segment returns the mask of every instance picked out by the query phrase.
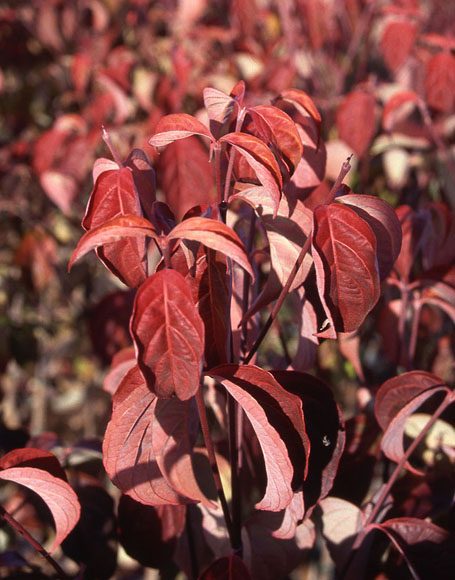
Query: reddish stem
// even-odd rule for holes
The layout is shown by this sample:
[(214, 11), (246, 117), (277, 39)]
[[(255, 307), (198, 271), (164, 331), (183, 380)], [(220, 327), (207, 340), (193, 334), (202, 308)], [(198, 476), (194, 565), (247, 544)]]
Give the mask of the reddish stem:
[(118, 152), (116, 148), (112, 142), (110, 135), (106, 128), (105, 128), (103, 124), (102, 129), (102, 137), (107, 146), (108, 147), (115, 162), (122, 168), (123, 164), (121, 157)]
[(311, 243), (311, 234), (309, 234), (291, 271), (285, 285), (281, 291), (279, 296), (265, 324), (248, 354), (245, 358), (245, 364), (247, 364), (251, 361), (276, 318), (281, 307), (297, 274), (310, 247)]
[(56, 561), (51, 556), (43, 546), (36, 540), (31, 535), (10, 513), (6, 511), (4, 507), (0, 504), (0, 517), (5, 521), (33, 547), (54, 569), (58, 575), (58, 577), (65, 580), (69, 580), (70, 576), (68, 576)]
[(209, 427), (206, 409), (203, 395), (202, 384), (195, 395), (201, 426), (209, 461), (212, 471), (214, 481), (224, 516), (229, 537), (232, 549), (236, 551), (239, 547), (235, 544), (231, 517), (226, 498), (222, 484), (221, 478), (216, 458), (215, 450)]

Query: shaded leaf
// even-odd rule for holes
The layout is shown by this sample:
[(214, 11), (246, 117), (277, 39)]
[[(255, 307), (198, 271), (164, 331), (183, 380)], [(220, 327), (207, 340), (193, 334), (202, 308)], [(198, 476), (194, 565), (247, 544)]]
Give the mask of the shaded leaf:
[(237, 401), (250, 421), (257, 436), (263, 453), (267, 477), (267, 487), (264, 496), (255, 508), (273, 511), (280, 511), (289, 505), (293, 497), (293, 486), (301, 486), (306, 474), (305, 460), (309, 457), (309, 445), (300, 398), (286, 391), (273, 377), (270, 373), (254, 366), (223, 365), (210, 370), (207, 374), (220, 382)]
[[(182, 402), (175, 398), (167, 400), (158, 400), (148, 387), (138, 367), (134, 367), (126, 375), (113, 398), (113, 413), (107, 428), (103, 444), (103, 459), (106, 470), (113, 483), (126, 494), (135, 500), (147, 505), (174, 505), (205, 499), (196, 481), (191, 462), (191, 455), (198, 422), (194, 406), (187, 402)], [(173, 487), (174, 483), (183, 488), (188, 495), (182, 495)]]
[(223, 557), (216, 560), (199, 576), (199, 580), (247, 580), (251, 579), (248, 569), (242, 559), (232, 553), (230, 556)]
[(267, 146), (258, 138), (248, 134), (240, 132), (226, 134), (220, 140), (220, 142), (230, 143), (244, 158), (254, 171), (259, 181), (264, 188), (264, 192), (270, 199), (275, 209), (276, 214), (281, 196), (282, 178), (278, 164), (273, 154)]
[(177, 539), (183, 531), (185, 524), (186, 506), (173, 506), (169, 505), (157, 506), (145, 506), (126, 495), (122, 495), (119, 502), (118, 511), (119, 539), (127, 554), (144, 566), (160, 569), (169, 565), (172, 561)]
[(303, 109), (312, 119), (316, 124), (318, 132), (317, 146), (321, 129), (322, 118), (318, 110), (310, 96), (302, 90), (294, 89), (288, 89), (280, 92), (279, 98), (291, 103), (296, 107), (299, 112)]

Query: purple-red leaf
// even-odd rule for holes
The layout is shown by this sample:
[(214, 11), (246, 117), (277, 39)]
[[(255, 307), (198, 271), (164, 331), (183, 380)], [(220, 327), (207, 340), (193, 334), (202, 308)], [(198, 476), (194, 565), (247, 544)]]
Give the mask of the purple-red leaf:
[[(429, 373), (421, 371), (412, 371), (388, 380), (382, 385), (377, 394), (375, 406), (375, 413), (379, 424), (385, 432), (382, 441), (381, 446), (384, 453), (388, 458), (398, 463), (404, 455), (403, 438), (407, 419), (422, 405), (436, 393), (445, 393), (447, 398), (451, 396), (450, 390), (441, 379)], [(409, 471), (417, 474), (421, 473), (407, 462), (405, 466)]]
[(319, 335), (334, 338), (336, 332), (348, 332), (358, 329), (379, 298), (380, 292), (380, 284), (376, 252), (376, 238), (370, 226), (352, 209), (337, 203), (316, 208), (314, 212), (314, 226), (312, 250), (319, 292), (328, 320), (331, 324), (329, 331)]
[(363, 219), (368, 223), (376, 237), (377, 247), (377, 254), (380, 278), (384, 280), (389, 273), (400, 252), (401, 246), (401, 225), (393, 208), (386, 202), (376, 197), (368, 195), (349, 194), (338, 197), (337, 201), (344, 203), (350, 207)]
[(210, 249), (218, 251), (229, 257), (241, 266), (254, 278), (254, 275), (245, 250), (243, 244), (237, 234), (229, 227), (221, 222), (212, 219), (201, 217), (193, 217), (185, 220), (176, 226), (168, 235), (168, 239), (184, 239), (199, 242), (203, 244)]
[(394, 377), (383, 383), (376, 394), (375, 407), (375, 416), (381, 428), (385, 431), (391, 422), (405, 406), (414, 398), (429, 390), (438, 390), (442, 387), (445, 387), (444, 381), (432, 374), (424, 371), (410, 371)]
[(430, 522), (416, 518), (406, 517), (401, 517), (388, 520), (379, 524), (372, 524), (371, 527), (379, 530), (386, 534), (389, 539), (398, 551), (404, 558), (414, 578), (429, 578), (437, 568), (438, 578), (450, 578), (453, 573), (455, 562), (455, 547), (453, 539), (446, 530)]
[(448, 51), (441, 51), (430, 59), (427, 64), (425, 82), (425, 88), (428, 104), (435, 109), (447, 113), (452, 112), (455, 106), (455, 57)]
[(256, 130), (263, 141), (267, 142), (274, 147), (284, 160), (288, 167), (289, 174), (292, 175), (296, 169), (302, 157), (303, 151), (303, 145), (296, 125), (289, 115), (276, 107), (268, 105), (261, 105), (247, 109), (253, 120)]
[(171, 114), (164, 117), (157, 123), (155, 130), (155, 134), (148, 142), (155, 147), (164, 147), (177, 140), (186, 138), (193, 135), (198, 135), (209, 138), (213, 142), (213, 137), (208, 129), (196, 118), (188, 114), (182, 113), (178, 114)]
[[(147, 237), (158, 238), (153, 226), (149, 221), (144, 218), (134, 215), (122, 215), (109, 220), (102, 225), (93, 228), (86, 232), (79, 241), (72, 255), (68, 265), (68, 270), (70, 270), (75, 262), (93, 249), (115, 242), (124, 241), (125, 238), (136, 238), (137, 248), (145, 252), (145, 246), (141, 249), (139, 242), (143, 241)], [(111, 247), (110, 257), (116, 256), (120, 259), (116, 264), (117, 269), (120, 263), (123, 269), (128, 269), (130, 274), (140, 269), (142, 273), (141, 264), (138, 260), (143, 260), (144, 256), (122, 253), (118, 246)], [(129, 250), (133, 251), (133, 246), (131, 245)]]
[(65, 475), (56, 458), (49, 452), (36, 449), (21, 449), (10, 452), (0, 460), (0, 480), (9, 481), (26, 487), (38, 495), (45, 502), (51, 513), (55, 523), (56, 535), (49, 551), (53, 552), (63, 541), (75, 526), (80, 516), (80, 505), (76, 494), (66, 481)]
[(301, 485), (305, 477), (309, 451), (309, 443), (305, 428), (301, 402), (298, 396), (288, 392), (276, 381), (270, 373), (255, 366), (240, 366), (232, 364), (217, 367), (206, 373), (220, 382), (237, 401), (250, 421), (257, 436), (263, 453), (267, 477), (267, 485), (264, 497), (256, 506), (257, 509), (279, 511), (287, 507), (293, 499), (293, 487)]
[(381, 52), (387, 66), (393, 71), (397, 70), (406, 60), (413, 47), (417, 33), (417, 24), (409, 20), (396, 20), (388, 23), (385, 28), (381, 38), (380, 45)]
[(189, 138), (171, 143), (158, 158), (157, 173), (158, 181), (161, 189), (165, 195), (167, 202), (178, 219), (181, 219), (188, 210), (198, 204), (208, 204), (216, 200), (215, 182), (213, 176), (213, 169), (209, 161), (208, 152), (198, 138), (194, 137)]
[(174, 270), (162, 270), (149, 277), (137, 292), (131, 322), (131, 331), (136, 347), (139, 366), (151, 390), (159, 397), (170, 397), (175, 395), (182, 400), (190, 399), (199, 387), (204, 351), (204, 324), (193, 301), (190, 286), (183, 276)]

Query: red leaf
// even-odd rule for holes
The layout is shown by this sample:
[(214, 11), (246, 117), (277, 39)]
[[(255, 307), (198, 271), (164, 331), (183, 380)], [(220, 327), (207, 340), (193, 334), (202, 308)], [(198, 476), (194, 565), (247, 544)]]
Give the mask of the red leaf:
[(383, 383), (376, 394), (375, 407), (375, 416), (382, 430), (385, 431), (391, 422), (410, 401), (424, 392), (435, 389), (435, 393), (439, 388), (444, 386), (444, 382), (438, 377), (430, 373), (423, 371), (410, 371), (394, 377)]
[[(17, 466), (19, 467), (10, 467), (0, 471), (0, 479), (22, 485), (26, 487), (38, 495), (45, 503), (49, 509), (54, 520), (56, 531), (56, 535), (49, 551), (53, 552), (63, 541), (75, 526), (80, 516), (80, 506), (77, 496), (68, 483), (41, 468), (33, 467)], [(38, 460), (41, 466), (41, 460), (45, 457), (40, 452), (41, 459)], [(36, 450), (30, 450), (31, 454), (36, 456)]]
[(320, 136), (322, 119), (318, 110), (310, 96), (302, 90), (294, 89), (288, 89), (280, 93), (279, 98), (284, 100), (293, 104), (299, 112), (302, 112), (301, 108), (312, 118), (316, 125), (318, 130), (318, 134)]
[(254, 171), (259, 181), (265, 187), (264, 192), (270, 199), (275, 209), (276, 214), (281, 196), (282, 178), (279, 166), (273, 154), (267, 146), (259, 139), (246, 133), (237, 132), (235, 133), (230, 133), (221, 138), (219, 142), (226, 142), (233, 146), (244, 158)]
[(225, 132), (234, 111), (237, 105), (237, 101), (232, 97), (217, 89), (213, 88), (205, 88), (203, 91), (203, 95), (204, 103), (210, 123), (210, 128), (213, 135), (217, 137), (224, 132)]
[[(95, 186), (91, 194), (82, 224), (86, 230), (92, 230), (119, 216), (134, 215), (142, 218), (144, 208), (148, 216), (154, 199), (155, 184), (154, 173), (144, 153), (135, 149), (127, 160), (128, 166), (110, 170), (104, 170), (112, 164), (100, 159), (94, 169)], [(120, 239), (97, 251), (101, 261), (123, 281), (128, 285), (134, 287), (139, 285), (146, 277), (144, 260), (145, 254), (145, 239)], [(131, 264), (135, 264), (136, 268), (132, 268)]]
[[(176, 399), (161, 401), (149, 389), (138, 367), (134, 367), (126, 375), (113, 398), (113, 410), (103, 444), (103, 459), (106, 470), (113, 483), (133, 499), (147, 505), (173, 505), (205, 499), (196, 482), (191, 463), (191, 456), (197, 423), (197, 415), (189, 402), (183, 402)], [(173, 486), (172, 481), (177, 482), (189, 495), (181, 495)], [(168, 454), (172, 461), (167, 460)]]
[(355, 90), (347, 95), (343, 100), (337, 111), (336, 120), (336, 124), (340, 138), (352, 148), (358, 157), (362, 157), (367, 151), (376, 129), (375, 114), (375, 100), (374, 96), (361, 90)]
[(31, 448), (20, 448), (12, 451), (3, 456), (0, 460), (0, 470), (19, 467), (32, 467), (46, 471), (55, 477), (67, 481), (66, 474), (55, 455), (48, 451), (43, 449)]
[(164, 147), (177, 140), (186, 138), (193, 135), (198, 135), (206, 137), (213, 141), (213, 137), (208, 129), (199, 121), (194, 117), (184, 113), (178, 114), (171, 114), (164, 117), (157, 123), (155, 130), (155, 134), (148, 142), (155, 147)]
[(400, 253), (402, 236), (400, 223), (393, 208), (386, 202), (374, 196), (353, 194), (351, 195), (343, 195), (337, 198), (337, 201), (344, 203), (350, 207), (363, 219), (367, 222), (375, 235), (377, 246), (377, 254), (380, 278), (384, 280), (390, 272), (396, 259)]
[(157, 173), (159, 184), (166, 197), (167, 202), (178, 219), (181, 219), (188, 210), (196, 205), (209, 204), (216, 201), (216, 193), (212, 167), (209, 162), (207, 150), (197, 137), (189, 137), (188, 139), (177, 141), (168, 146), (159, 157)]
[(263, 453), (268, 482), (264, 497), (255, 508), (273, 511), (281, 511), (293, 500), (293, 485), (301, 485), (306, 473), (303, 462), (309, 455), (309, 442), (306, 434), (301, 402), (297, 396), (288, 392), (274, 379), (270, 373), (254, 366), (240, 366), (232, 364), (217, 367), (206, 373), (220, 382), (237, 401), (244, 411), (251, 423), (258, 438)]
[(414, 45), (417, 33), (417, 28), (416, 23), (406, 20), (396, 20), (388, 23), (385, 28), (380, 41), (380, 47), (383, 58), (387, 65), (392, 71), (396, 71), (406, 60)]
[(251, 578), (249, 571), (242, 559), (232, 553), (230, 556), (223, 557), (216, 560), (200, 575), (198, 580), (250, 580)]
[[(151, 223), (144, 218), (134, 215), (123, 215), (109, 220), (102, 225), (89, 230), (82, 236), (73, 252), (68, 265), (68, 270), (70, 270), (76, 261), (95, 248), (116, 242), (122, 241), (126, 238), (136, 238), (140, 241), (148, 237), (156, 238), (158, 237)], [(118, 258), (117, 263), (124, 269), (129, 269), (130, 273), (135, 271), (140, 279), (139, 273), (145, 274), (142, 269), (142, 263), (137, 263), (137, 257), (130, 245), (129, 250), (133, 252), (133, 256), (122, 251), (119, 246), (112, 247), (111, 256)], [(136, 279), (136, 274), (131, 278)], [(139, 244), (137, 248), (139, 251)]]
[(240, 239), (235, 232), (231, 228), (219, 221), (202, 217), (195, 217), (186, 219), (175, 227), (168, 235), (168, 239), (181, 239), (190, 240), (202, 243), (208, 248), (218, 251), (230, 258), (241, 266), (254, 278), (253, 272), (243, 245)]
[(320, 296), (329, 321), (333, 325), (327, 336), (334, 337), (334, 331), (347, 332), (356, 330), (362, 323), (379, 298), (380, 292), (380, 285), (376, 253), (376, 239), (369, 225), (351, 209), (340, 204), (317, 207), (314, 212), (314, 226), (312, 250)]
[(193, 396), (199, 387), (200, 375), (204, 350), (204, 327), (203, 322), (193, 302), (190, 287), (183, 276), (174, 270), (162, 270), (149, 277), (137, 292), (131, 322), (131, 330), (137, 351), (138, 364), (151, 390), (159, 397), (170, 397), (175, 395), (183, 401)]
[[(407, 404), (403, 405), (399, 411), (392, 419), (388, 425), (382, 438), (381, 447), (384, 453), (388, 458), (397, 463), (401, 461), (405, 452), (403, 445), (403, 440), (406, 423), (409, 417), (420, 407), (435, 394), (440, 393), (446, 393), (446, 398), (452, 396), (447, 386), (443, 385), (441, 386), (428, 389), (413, 397)], [(415, 469), (409, 462), (406, 462), (405, 467), (414, 474), (423, 474), (420, 470)]]
[(428, 61), (426, 69), (425, 87), (428, 104), (435, 109), (442, 112), (448, 113), (452, 112), (455, 107), (455, 57), (449, 52), (440, 52), (434, 56)]
[(290, 175), (294, 173), (302, 157), (303, 151), (303, 145), (295, 123), (286, 113), (273, 106), (261, 105), (255, 107), (249, 108), (248, 112), (253, 119), (255, 127), (258, 132), (261, 139), (274, 147), (279, 153), (287, 165), (288, 169)]

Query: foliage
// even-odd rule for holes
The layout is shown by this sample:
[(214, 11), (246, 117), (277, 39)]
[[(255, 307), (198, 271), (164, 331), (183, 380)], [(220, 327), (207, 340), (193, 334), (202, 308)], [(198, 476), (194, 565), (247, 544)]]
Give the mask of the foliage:
[[(308, 1), (154, 2), (37, 0), (0, 6), (2, 105), (7, 113), (1, 128), (2, 214), (7, 268), (2, 274), (2, 437), (0, 518), (9, 524), (5, 555), (0, 557), (0, 573), (105, 579), (140, 566), (157, 568), (165, 578), (183, 572), (190, 578), (286, 578), (294, 569), (318, 571), (320, 559), (329, 558), (340, 578), (396, 577), (451, 577), (454, 569), (450, 509), (453, 486), (453, 325), (455, 321), (453, 155), (455, 48), (442, 2), (332, 2)], [(91, 167), (93, 184), (84, 215), (81, 192), (88, 189)], [(105, 269), (86, 258), (94, 250)], [(31, 547), (47, 561), (35, 561)], [(49, 522), (56, 532), (49, 545)], [(14, 539), (13, 530), (31, 546)]]

